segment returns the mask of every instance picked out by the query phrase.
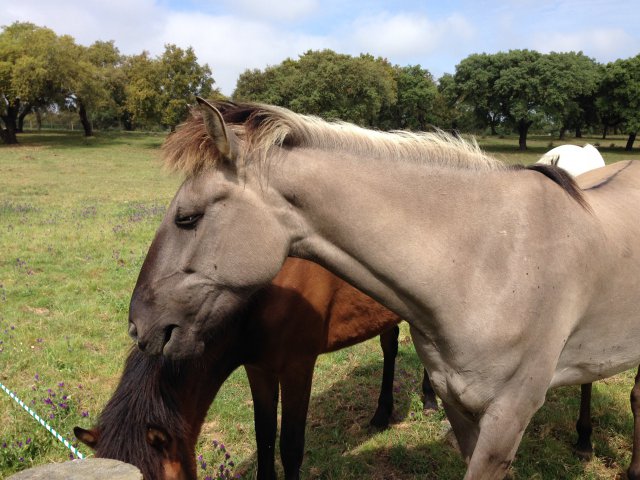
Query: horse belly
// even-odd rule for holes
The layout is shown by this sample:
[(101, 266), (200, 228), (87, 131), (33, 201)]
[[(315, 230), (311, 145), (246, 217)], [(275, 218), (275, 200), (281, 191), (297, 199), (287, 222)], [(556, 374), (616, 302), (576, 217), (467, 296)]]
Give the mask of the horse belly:
[(565, 345), (560, 357), (550, 387), (588, 383), (605, 378), (638, 366), (640, 362), (640, 350), (638, 346), (640, 338), (640, 322), (636, 322), (632, 325), (609, 318), (604, 324), (595, 325), (591, 322), (586, 322), (585, 326), (574, 332)]

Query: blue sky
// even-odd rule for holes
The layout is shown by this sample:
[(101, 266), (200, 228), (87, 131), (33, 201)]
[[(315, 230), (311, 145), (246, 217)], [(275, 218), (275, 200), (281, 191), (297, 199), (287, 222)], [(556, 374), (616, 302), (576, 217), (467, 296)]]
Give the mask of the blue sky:
[(3, 0), (0, 4), (0, 25), (7, 25), (15, 21), (28, 21), (51, 28), (59, 34), (71, 34), (79, 43), (88, 45), (97, 40), (114, 40), (121, 53), (132, 54), (146, 50), (155, 55), (160, 54), (167, 43), (193, 47), (200, 62), (210, 65), (217, 86), (226, 94), (232, 94), (238, 75), (246, 69), (278, 64), (287, 57), (294, 58), (308, 50), (328, 48), (347, 54), (370, 53), (400, 65), (420, 64), (437, 78), (444, 73), (454, 73), (456, 65), (469, 54), (527, 48), (541, 51), (581, 51), (601, 62), (640, 55), (640, 6), (637, 0), (511, 0), (501, 1), (469, 0), (439, 1), (251, 0)]

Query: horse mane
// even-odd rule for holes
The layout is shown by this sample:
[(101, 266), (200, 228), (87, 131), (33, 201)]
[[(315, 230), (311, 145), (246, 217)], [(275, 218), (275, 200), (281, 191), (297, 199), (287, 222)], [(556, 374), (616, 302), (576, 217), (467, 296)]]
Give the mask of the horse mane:
[(179, 387), (179, 382), (174, 381), (179, 368), (162, 357), (149, 357), (135, 348), (130, 353), (126, 362), (125, 371), (113, 395), (98, 418), (99, 440), (96, 451), (97, 457), (118, 459), (138, 466), (146, 478), (163, 478), (164, 474), (156, 452), (146, 439), (146, 434), (148, 426), (161, 427), (179, 441), (186, 438), (188, 431), (188, 425), (180, 413), (177, 403), (178, 393), (174, 387)]
[[(240, 160), (245, 162), (256, 153), (263, 164), (276, 147), (318, 148), (327, 151), (349, 152), (359, 156), (418, 162), (427, 165), (478, 170), (494, 170), (507, 168), (502, 162), (483, 153), (475, 140), (467, 141), (439, 130), (418, 133), (405, 131), (386, 132), (367, 129), (342, 121), (327, 121), (315, 116), (298, 114), (284, 108), (260, 104), (219, 101), (212, 104), (220, 111), (227, 125), (240, 139)], [(196, 175), (205, 168), (216, 165), (220, 159), (214, 146), (206, 131), (201, 113), (195, 107), (186, 122), (167, 138), (163, 146), (163, 155), (166, 167), (172, 171), (177, 171), (189, 176)]]
[[(226, 101), (212, 102), (220, 112), (227, 126), (240, 140), (240, 161), (246, 164), (251, 156), (257, 156), (263, 165), (274, 149), (281, 147), (315, 148), (327, 151), (349, 152), (357, 156), (379, 158), (391, 161), (411, 161), (431, 166), (481, 171), (513, 169), (501, 161), (485, 154), (474, 139), (468, 141), (440, 130), (428, 132), (393, 131), (389, 132), (367, 129), (342, 121), (327, 121), (315, 116), (298, 114), (281, 107), (252, 103), (237, 103)], [(162, 147), (165, 165), (169, 170), (181, 172), (187, 176), (194, 176), (206, 168), (214, 166), (221, 160), (204, 126), (204, 121), (199, 109), (193, 108), (187, 121), (168, 137)], [(583, 207), (588, 209), (588, 205), (575, 181), (560, 169), (539, 165), (526, 167), (541, 173), (560, 186)]]
[(577, 184), (575, 180), (568, 172), (554, 164), (549, 165), (536, 163), (523, 168), (538, 172), (544, 175), (565, 190), (565, 192), (586, 210), (590, 212), (591, 208), (584, 196), (583, 191)]

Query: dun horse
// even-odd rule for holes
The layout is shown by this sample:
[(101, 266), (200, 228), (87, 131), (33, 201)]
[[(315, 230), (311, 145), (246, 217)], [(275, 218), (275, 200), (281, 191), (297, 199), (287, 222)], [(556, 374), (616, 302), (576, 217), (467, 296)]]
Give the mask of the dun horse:
[[(343, 123), (329, 123), (274, 107), (220, 103), (215, 107), (201, 100), (201, 110), (165, 143), (166, 162), (188, 175), (165, 215), (143, 265), (130, 304), (130, 333), (145, 352), (179, 358), (203, 353), (206, 342), (220, 334), (253, 292), (274, 278), (288, 255), (315, 260), (410, 322), (414, 345), (444, 406), (468, 467), (465, 479), (503, 478), (515, 455), (525, 429), (550, 387), (589, 383), (640, 364), (640, 321), (637, 308), (640, 298), (640, 163), (622, 162), (581, 175), (579, 186), (563, 171), (545, 164), (515, 170), (484, 154), (477, 147), (441, 134), (376, 133)], [(634, 417), (640, 422), (640, 384), (632, 391)], [(640, 478), (633, 468), (629, 477)]]
[[(279, 389), (282, 394), (282, 410), (280, 451), (286, 479), (297, 479), (303, 458), (305, 425), (315, 363), (319, 354), (340, 349), (379, 335), (384, 357), (383, 379), (377, 409), (370, 423), (379, 428), (387, 427), (393, 408), (393, 384), (395, 361), (398, 348), (398, 317), (318, 265), (298, 259), (289, 259), (271, 285), (256, 294), (246, 309), (206, 347), (204, 358), (173, 363), (158, 357), (148, 357), (137, 350), (131, 353), (118, 388), (102, 413), (97, 428), (91, 431), (76, 429), (76, 437), (97, 450), (97, 456), (119, 459), (140, 466), (145, 478), (161, 480), (195, 478), (195, 444), (207, 411), (221, 385), (238, 366), (244, 365), (248, 375), (254, 406), (259, 479), (275, 479), (274, 454)], [(425, 371), (423, 386), (425, 408), (437, 409), (436, 400)]]

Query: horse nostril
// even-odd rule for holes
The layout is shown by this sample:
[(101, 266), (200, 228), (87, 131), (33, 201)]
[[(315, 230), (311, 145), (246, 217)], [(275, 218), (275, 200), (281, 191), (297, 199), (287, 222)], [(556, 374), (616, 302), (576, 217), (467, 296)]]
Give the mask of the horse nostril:
[(164, 334), (165, 332), (163, 347), (170, 341), (173, 332), (176, 327), (177, 329), (177, 325), (170, 325), (165, 328)]
[(137, 340), (137, 347), (138, 347), (140, 351), (144, 352), (147, 346), (147, 341), (143, 341)]
[(129, 325), (128, 333), (131, 338), (135, 340), (137, 340), (138, 335), (137, 328), (133, 322), (130, 322)]

